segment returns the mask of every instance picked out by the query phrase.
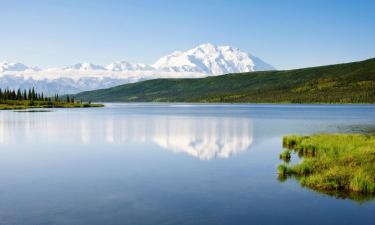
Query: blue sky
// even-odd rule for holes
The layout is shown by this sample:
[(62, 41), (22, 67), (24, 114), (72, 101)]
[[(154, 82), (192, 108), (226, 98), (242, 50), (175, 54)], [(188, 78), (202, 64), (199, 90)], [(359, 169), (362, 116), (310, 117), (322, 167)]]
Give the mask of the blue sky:
[(105, 64), (118, 60), (126, 60), (132, 62), (152, 63), (160, 57), (177, 50), (185, 50), (207, 42), (222, 45), (230, 45), (252, 53), (279, 69), (295, 68), (360, 60), (375, 56), (375, 1), (302, 0), (247, 1), (233, 0), (221, 1), (217, 0), (153, 1), (94, 1), (65, 0), (61, 1), (28, 1), (0, 0), (0, 60), (16, 61), (43, 67), (57, 67), (80, 62), (90, 62), (98, 64)]

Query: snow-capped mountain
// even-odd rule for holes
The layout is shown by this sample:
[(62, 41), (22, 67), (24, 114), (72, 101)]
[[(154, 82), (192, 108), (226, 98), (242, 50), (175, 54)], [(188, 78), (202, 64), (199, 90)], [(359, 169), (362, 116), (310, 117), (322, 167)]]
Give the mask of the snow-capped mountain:
[(41, 70), (37, 67), (30, 67), (24, 64), (20, 63), (14, 63), (8, 62), (4, 61), (6, 62), (0, 62), (0, 74), (1, 72), (14, 71), (39, 71)]
[(115, 62), (106, 66), (105, 68), (110, 71), (150, 71), (154, 70), (154, 68), (148, 65), (139, 63), (134, 64), (126, 61), (119, 61)]
[(220, 74), (240, 72), (245, 72), (267, 70), (273, 70), (274, 68), (270, 65), (255, 57), (245, 52), (241, 51), (237, 48), (233, 48), (229, 46), (216, 46), (212, 44), (204, 44), (184, 52), (177, 51), (158, 60), (153, 66), (154, 67), (160, 70), (164, 70), (176, 72), (198, 72), (208, 74)]
[(37, 67), (33, 67), (20, 63), (14, 63), (6, 62), (0, 63), (0, 88), (22, 89), (34, 87), (38, 90), (50, 95), (57, 93), (64, 94), (75, 93), (83, 91), (110, 87), (127, 83), (131, 83), (149, 79), (164, 78), (198, 78), (219, 75), (229, 73), (258, 71), (265, 70), (274, 70), (274, 68), (260, 59), (250, 54), (229, 46), (218, 46), (211, 44), (204, 44), (183, 52), (178, 51), (161, 58), (151, 65), (136, 63), (132, 63), (125, 61), (118, 61), (105, 66), (97, 65), (89, 63), (78, 63), (73, 65), (60, 68), (51, 68), (42, 70)]
[(72, 71), (76, 70), (81, 71), (85, 71), (102, 70), (106, 70), (103, 66), (99, 65), (97, 65), (89, 63), (76, 63), (78, 64), (74, 64), (74, 65), (62, 68), (62, 70), (67, 70)]

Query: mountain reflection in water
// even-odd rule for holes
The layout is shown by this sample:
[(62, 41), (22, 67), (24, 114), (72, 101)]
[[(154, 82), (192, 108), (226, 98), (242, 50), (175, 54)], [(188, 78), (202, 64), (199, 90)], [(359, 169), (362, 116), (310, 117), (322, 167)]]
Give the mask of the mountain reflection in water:
[(125, 143), (153, 143), (165, 149), (175, 152), (183, 152), (200, 159), (205, 160), (209, 160), (215, 158), (227, 158), (232, 155), (246, 150), (251, 146), (253, 139), (252, 124), (251, 120), (246, 118), (224, 117), (177, 116), (138, 116), (106, 115), (99, 118), (89, 115), (87, 117), (75, 114), (64, 116), (52, 115), (56, 113), (44, 114), (17, 114), (10, 111), (7, 117), (0, 113), (0, 145), (11, 144), (18, 144), (22, 139), (22, 143), (43, 144), (48, 144), (62, 141), (85, 144), (100, 143), (127, 144)]

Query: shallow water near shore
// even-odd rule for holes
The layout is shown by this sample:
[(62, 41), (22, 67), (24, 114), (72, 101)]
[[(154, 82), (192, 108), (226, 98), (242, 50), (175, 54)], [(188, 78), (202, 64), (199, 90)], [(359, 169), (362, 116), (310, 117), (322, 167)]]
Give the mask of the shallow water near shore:
[(375, 124), (375, 105), (260, 105), (170, 104), (108, 104), (103, 108), (54, 109), (48, 113), (18, 113), (11, 111), (0, 111), (0, 224), (162, 224), (334, 224), (375, 224), (375, 200), (360, 203), (347, 199), (340, 199), (302, 187), (292, 178), (281, 183), (277, 178), (277, 165), (281, 163), (278, 156), (282, 149), (282, 136), (289, 134), (303, 134), (339, 132), (361, 132), (373, 128)]

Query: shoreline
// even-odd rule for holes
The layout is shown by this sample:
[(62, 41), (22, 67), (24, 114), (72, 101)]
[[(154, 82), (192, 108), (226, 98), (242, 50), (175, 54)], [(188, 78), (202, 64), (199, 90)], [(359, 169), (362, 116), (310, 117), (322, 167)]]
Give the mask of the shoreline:
[(17, 110), (36, 109), (44, 109), (63, 108), (99, 108), (104, 107), (104, 104), (92, 104), (68, 103), (70, 104), (66, 104), (46, 105), (37, 105), (33, 106), (25, 105), (16, 105), (4, 104), (0, 104), (0, 110)]

